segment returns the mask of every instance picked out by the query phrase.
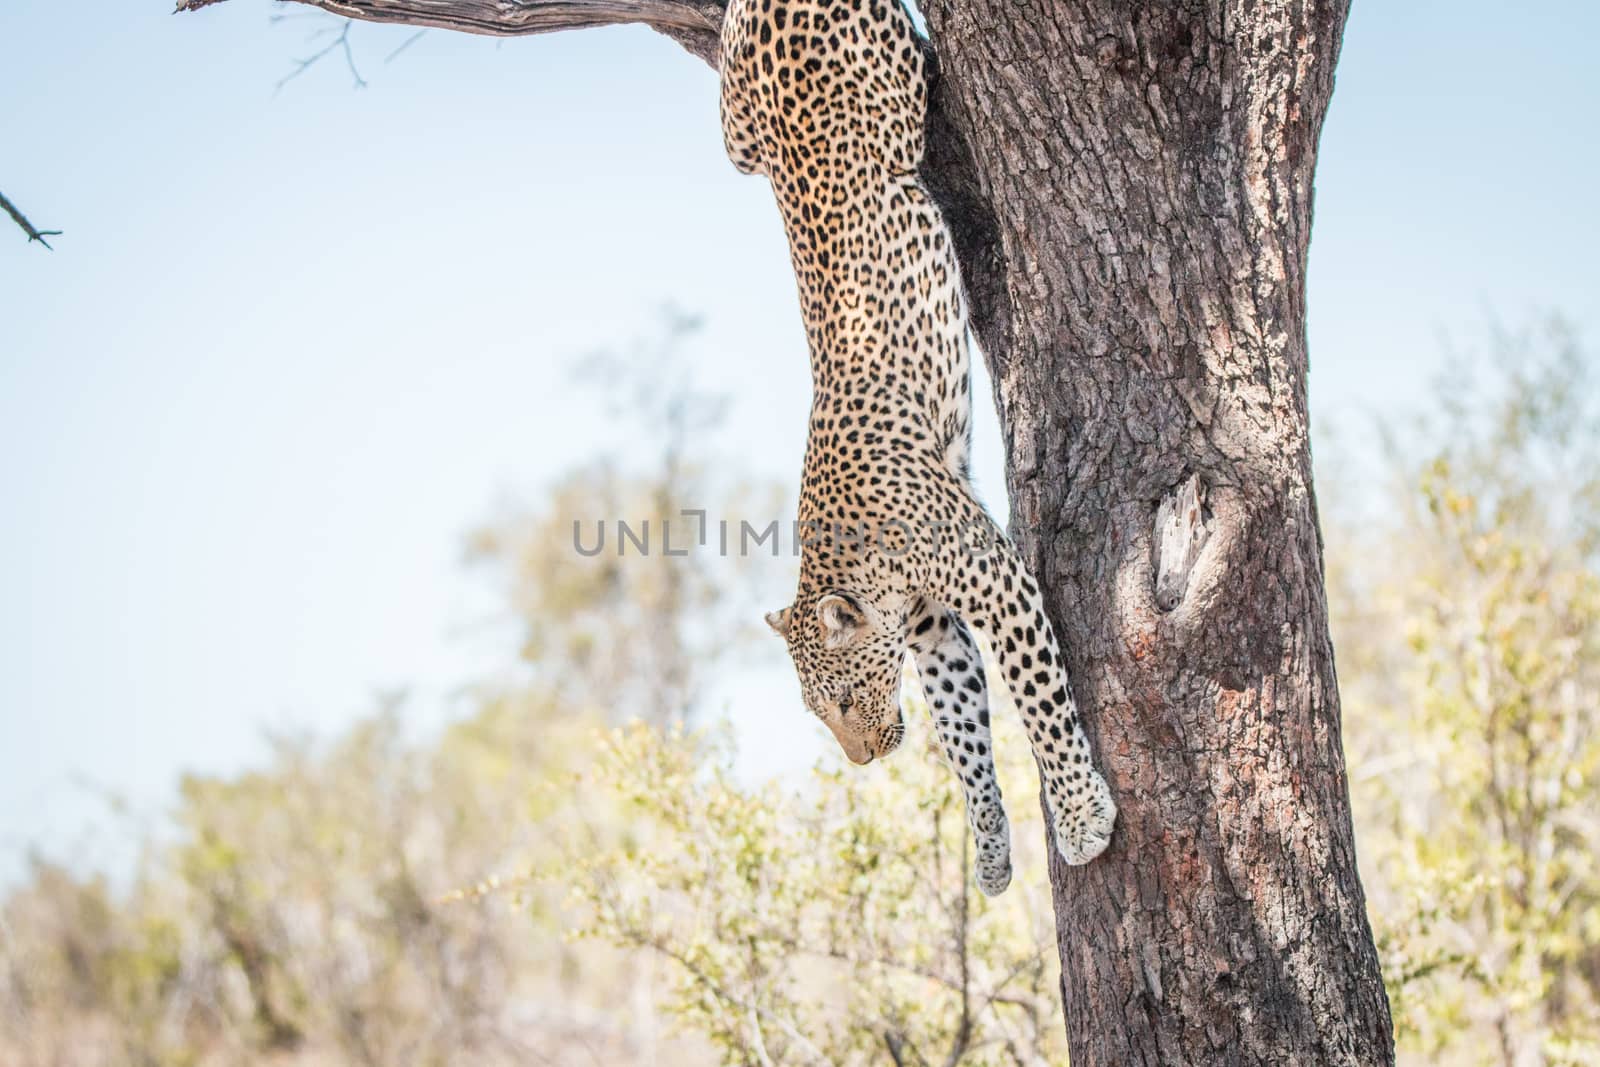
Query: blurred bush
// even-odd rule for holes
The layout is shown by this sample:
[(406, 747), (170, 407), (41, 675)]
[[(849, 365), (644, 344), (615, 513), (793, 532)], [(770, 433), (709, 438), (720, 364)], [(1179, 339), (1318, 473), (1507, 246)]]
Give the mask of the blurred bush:
[(1008, 724), (995, 748), (1003, 780), (1012, 795), (1015, 878), (1007, 894), (989, 901), (973, 886), (971, 848), (960, 791), (919, 706), (911, 710), (906, 751), (865, 772), (832, 759), (797, 788), (739, 785), (727, 747), (704, 733), (665, 732), (640, 724), (611, 731), (584, 782), (590, 794), (620, 799), (626, 829), (609, 849), (579, 837), (569, 845), (565, 869), (583, 934), (660, 959), (671, 976), (669, 1011), (685, 1026), (711, 1040), (728, 1064), (1057, 1064), (1066, 1060), (1053, 920), (1044, 865), (1037, 782), (1020, 724)]
[(1389, 434), (1391, 485), (1359, 521), (1336, 517), (1329, 523), (1330, 592), (1361, 859), (1403, 1052), (1425, 1062), (1519, 1066), (1600, 1063), (1600, 619), (1600, 402), (1591, 364), (1562, 322), (1520, 332), (1493, 331), (1486, 352), (1456, 361), (1423, 422)]

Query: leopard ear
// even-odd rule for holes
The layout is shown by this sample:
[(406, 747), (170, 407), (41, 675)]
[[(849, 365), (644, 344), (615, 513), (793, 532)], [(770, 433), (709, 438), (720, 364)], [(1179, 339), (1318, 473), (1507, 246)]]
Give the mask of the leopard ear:
[(787, 606), (778, 611), (770, 612), (765, 615), (765, 620), (775, 633), (787, 640), (789, 634), (792, 609)]
[(866, 623), (865, 614), (860, 605), (848, 595), (831, 593), (822, 597), (817, 604), (817, 612), (821, 627), (825, 647), (833, 649), (846, 647), (863, 633)]

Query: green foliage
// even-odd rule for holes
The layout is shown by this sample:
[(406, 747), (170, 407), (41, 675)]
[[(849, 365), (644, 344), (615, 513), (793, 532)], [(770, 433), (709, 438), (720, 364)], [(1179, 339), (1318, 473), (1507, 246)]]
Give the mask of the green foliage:
[(1600, 1057), (1600, 780), (1600, 575), (1595, 566), (1600, 514), (1600, 422), (1585, 362), (1563, 329), (1556, 328), (1535, 339), (1499, 337), (1487, 384), (1465, 374), (1443, 389), (1445, 418), (1424, 426), (1404, 448), (1399, 493), (1385, 521), (1346, 537), (1362, 561), (1358, 580), (1345, 573), (1347, 603), (1363, 610), (1335, 617), (1356, 807), (1371, 899), (1402, 1047), (1430, 1061), (1455, 1064), (1593, 1064)]
[[(1027, 799), (1015, 806), (1014, 838), (1027, 862), (1009, 893), (992, 902), (974, 890), (961, 796), (926, 727), (912, 732), (904, 753), (864, 772), (831, 759), (797, 788), (740, 785), (726, 747), (707, 735), (635, 726), (610, 732), (585, 786), (591, 795), (617, 797), (627, 817), (628, 834), (607, 850), (581, 837), (571, 843), (563, 872), (585, 917), (579, 933), (657, 956), (668, 964), (673, 979), (671, 1009), (681, 1024), (710, 1039), (728, 1064), (1059, 1063), (1065, 1058), (1052, 914), (1043, 891), (1042, 820)], [(1013, 797), (1037, 793), (1020, 735), (997, 744)]]

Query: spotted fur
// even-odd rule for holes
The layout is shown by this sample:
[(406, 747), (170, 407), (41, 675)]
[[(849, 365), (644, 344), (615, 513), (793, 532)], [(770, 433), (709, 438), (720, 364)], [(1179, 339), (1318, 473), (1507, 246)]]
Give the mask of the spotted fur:
[(894, 749), (903, 737), (898, 684), (904, 657), (913, 653), (946, 754), (962, 781), (979, 855), (979, 886), (996, 893), (1010, 880), (1007, 822), (994, 773), (982, 669), (969, 626), (986, 636), (1025, 724), (1048, 796), (1056, 845), (1069, 864), (1087, 862), (1107, 846), (1117, 810), (1094, 766), (1039, 590), (973, 493), (968, 471), (971, 407), (965, 299), (948, 229), (919, 180), (927, 90), (922, 54), (909, 17), (898, 3), (867, 0), (731, 0), (724, 23), (721, 63), (723, 131), (729, 156), (741, 170), (769, 177), (787, 231), (811, 355), (813, 399), (800, 502), (800, 527), (806, 534), (796, 599), (767, 620), (786, 639), (807, 706), (829, 727), (850, 759), (863, 764)]
[(908, 639), (930, 713), (947, 762), (961, 782), (969, 825), (976, 845), (976, 880), (981, 889), (990, 897), (1004, 891), (1011, 878), (1009, 825), (993, 760), (987, 687), (979, 647), (960, 617), (937, 604), (924, 601), (914, 607), (908, 620)]

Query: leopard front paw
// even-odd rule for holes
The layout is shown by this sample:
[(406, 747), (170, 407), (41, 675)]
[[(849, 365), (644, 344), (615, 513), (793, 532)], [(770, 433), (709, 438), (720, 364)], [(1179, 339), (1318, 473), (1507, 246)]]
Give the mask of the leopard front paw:
[(970, 823), (976, 850), (975, 876), (978, 887), (986, 896), (993, 897), (1003, 892), (1009, 885), (1012, 875), (1008, 817), (1000, 803), (978, 804), (970, 813)]
[(1012, 877), (1008, 827), (1002, 824), (998, 835), (979, 838), (977, 842), (976, 883), (985, 896), (994, 897), (1004, 892), (1009, 885)]
[(1085, 864), (1101, 854), (1109, 844), (1116, 817), (1117, 810), (1105, 781), (1097, 772), (1089, 770), (1087, 782), (1078, 784), (1076, 791), (1063, 800), (1053, 801), (1054, 815), (1054, 831), (1057, 847), (1066, 863), (1073, 865)]

